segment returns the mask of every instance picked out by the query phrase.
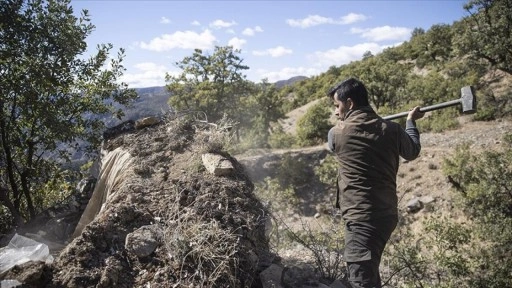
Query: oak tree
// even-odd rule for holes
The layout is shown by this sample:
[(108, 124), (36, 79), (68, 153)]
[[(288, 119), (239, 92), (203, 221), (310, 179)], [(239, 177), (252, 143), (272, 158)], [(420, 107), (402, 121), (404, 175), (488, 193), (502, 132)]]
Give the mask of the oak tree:
[(109, 53), (112, 48), (111, 44), (98, 45), (94, 56), (84, 57), (87, 48), (86, 39), (94, 29), (87, 11), (83, 10), (80, 17), (75, 16), (69, 0), (5, 0), (0, 3), (0, 209), (8, 209), (15, 224), (19, 224), (34, 217), (44, 206), (42, 191), (45, 183), (54, 178), (72, 152), (69, 146), (78, 142), (90, 143), (89, 148), (99, 143), (104, 124), (95, 114), (120, 113), (113, 108), (114, 103), (126, 104), (135, 97), (135, 91), (127, 89), (127, 85), (118, 81), (124, 70), (121, 63), (125, 53), (121, 49), (117, 56), (109, 61)]

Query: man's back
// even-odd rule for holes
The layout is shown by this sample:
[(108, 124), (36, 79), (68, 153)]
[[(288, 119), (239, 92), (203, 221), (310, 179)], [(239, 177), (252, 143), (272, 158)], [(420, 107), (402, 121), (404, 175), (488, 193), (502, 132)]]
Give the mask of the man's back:
[(397, 214), (396, 177), (399, 161), (400, 133), (398, 124), (384, 120), (376, 115), (370, 107), (365, 107), (361, 109), (352, 111), (348, 114), (340, 128), (335, 133), (335, 152), (340, 163), (339, 179), (342, 215), (345, 219), (358, 220), (368, 220)]

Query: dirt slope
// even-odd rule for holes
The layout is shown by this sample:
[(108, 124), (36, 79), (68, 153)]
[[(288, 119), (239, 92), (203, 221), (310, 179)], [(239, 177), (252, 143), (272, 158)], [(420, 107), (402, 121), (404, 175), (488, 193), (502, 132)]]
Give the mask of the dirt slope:
[[(470, 121), (472, 115), (459, 117), (460, 128), (440, 133), (421, 133), (421, 120), (418, 121), (422, 146), (422, 150), (418, 159), (411, 161), (402, 161), (398, 171), (397, 186), (399, 201), (399, 208), (403, 221), (407, 223), (412, 231), (420, 229), (421, 220), (433, 213), (441, 214), (451, 217), (462, 217), (453, 210), (453, 194), (451, 185), (443, 174), (442, 169), (442, 164), (445, 159), (454, 153), (456, 147), (465, 143), (469, 144), (473, 153), (479, 153), (483, 151), (500, 149), (502, 145), (502, 136), (506, 133), (512, 133), (512, 120), (502, 120), (483, 122), (479, 121), (475, 122)], [(301, 160), (311, 165), (303, 172), (306, 184), (295, 191), (301, 203), (300, 208), (288, 210), (280, 209), (279, 214), (285, 217), (284, 221), (286, 225), (280, 225), (279, 229), (291, 229), (297, 231), (303, 231), (306, 225), (315, 229), (323, 229), (331, 222), (332, 205), (334, 198), (333, 190), (329, 191), (315, 180), (313, 170), (315, 165), (319, 165), (328, 154), (325, 144), (317, 146), (299, 149), (268, 151), (260, 155), (241, 156), (237, 158), (247, 169), (249, 174), (257, 182), (267, 176), (275, 175), (280, 172), (272, 168), (278, 168), (277, 164), (286, 154)], [(311, 256), (303, 247), (295, 246), (281, 249), (278, 254), (286, 261), (299, 262), (306, 260), (311, 261)], [(426, 196), (431, 197), (434, 201), (429, 209), (423, 209), (416, 213), (408, 213), (406, 206), (411, 199)]]
[[(272, 263), (273, 256), (269, 250), (266, 229), (268, 213), (265, 207), (254, 197), (252, 184), (237, 161), (220, 149), (222, 132), (213, 127), (193, 121), (176, 119), (163, 122), (158, 125), (126, 132), (105, 142), (105, 154), (124, 149), (131, 155), (130, 164), (118, 178), (105, 180), (112, 184), (112, 192), (108, 194), (101, 210), (83, 230), (56, 258), (52, 265), (44, 268), (44, 277), (36, 278), (32, 284), (36, 287), (250, 287), (258, 284), (258, 274)], [(231, 174), (220, 176), (209, 173), (202, 164), (202, 154), (215, 151), (233, 165)]]

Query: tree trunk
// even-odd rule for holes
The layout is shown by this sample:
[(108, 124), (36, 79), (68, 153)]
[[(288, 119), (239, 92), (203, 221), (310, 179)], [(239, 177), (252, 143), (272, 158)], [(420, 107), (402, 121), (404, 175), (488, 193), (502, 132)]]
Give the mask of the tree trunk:
[(25, 221), (21, 214), (19, 212), (15, 207), (13, 203), (9, 200), (8, 195), (8, 191), (9, 190), (4, 187), (0, 187), (0, 204), (6, 207), (12, 215), (13, 219), (15, 225), (18, 226), (24, 223)]

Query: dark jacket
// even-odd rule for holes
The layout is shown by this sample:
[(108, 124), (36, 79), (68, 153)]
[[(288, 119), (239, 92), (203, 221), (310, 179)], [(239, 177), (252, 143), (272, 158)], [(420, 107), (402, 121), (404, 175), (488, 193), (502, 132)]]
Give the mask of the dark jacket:
[(343, 218), (347, 220), (370, 220), (397, 214), (396, 177), (399, 165), (399, 155), (407, 160), (413, 160), (418, 156), (421, 149), (419, 133), (415, 126), (414, 121), (408, 119), (405, 130), (397, 123), (383, 119), (376, 114), (370, 106), (366, 106), (349, 111), (342, 123), (333, 130), (333, 150), (340, 164), (338, 179), (338, 186), (340, 194), (340, 206)]

